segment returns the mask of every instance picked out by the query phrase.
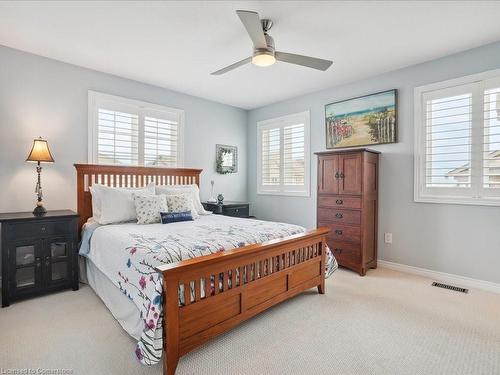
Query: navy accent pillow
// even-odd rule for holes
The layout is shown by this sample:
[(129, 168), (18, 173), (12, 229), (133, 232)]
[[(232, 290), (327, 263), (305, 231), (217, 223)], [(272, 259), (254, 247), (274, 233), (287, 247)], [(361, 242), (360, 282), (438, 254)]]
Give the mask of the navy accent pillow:
[(161, 224), (166, 224), (175, 222), (188, 221), (193, 221), (191, 211), (186, 211), (184, 212), (160, 212), (161, 220)]

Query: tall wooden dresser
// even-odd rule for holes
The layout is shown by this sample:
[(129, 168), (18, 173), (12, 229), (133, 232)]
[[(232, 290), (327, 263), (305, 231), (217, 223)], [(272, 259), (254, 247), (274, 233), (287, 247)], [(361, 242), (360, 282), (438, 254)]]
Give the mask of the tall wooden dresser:
[(362, 148), (364, 149), (349, 149), (316, 153), (318, 157), (317, 215), (317, 226), (331, 228), (327, 241), (339, 264), (356, 271), (363, 277), (367, 270), (377, 266), (377, 221), (378, 199), (378, 166), (379, 152)]

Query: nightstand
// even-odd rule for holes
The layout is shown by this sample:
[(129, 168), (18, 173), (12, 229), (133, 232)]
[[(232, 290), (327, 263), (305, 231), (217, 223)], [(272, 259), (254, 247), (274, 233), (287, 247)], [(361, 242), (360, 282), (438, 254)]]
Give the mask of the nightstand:
[(202, 203), (206, 211), (211, 211), (215, 214), (219, 214), (227, 216), (239, 217), (248, 218), (249, 216), (249, 204), (244, 202), (234, 202), (226, 201), (222, 204), (207, 202)]
[(20, 213), (0, 213), (1, 235), (2, 273), (2, 307), (9, 306), (10, 302), (68, 288), (75, 290), (79, 289), (77, 248), (78, 240), (78, 216), (75, 212), (66, 210), (49, 211), (43, 216), (38, 217), (26, 212)]

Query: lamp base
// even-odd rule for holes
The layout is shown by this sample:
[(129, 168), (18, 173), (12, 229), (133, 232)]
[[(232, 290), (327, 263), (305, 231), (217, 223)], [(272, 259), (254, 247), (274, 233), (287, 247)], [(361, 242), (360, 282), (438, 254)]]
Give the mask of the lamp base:
[(37, 205), (33, 211), (33, 214), (36, 216), (42, 216), (46, 214), (47, 210), (41, 205)]

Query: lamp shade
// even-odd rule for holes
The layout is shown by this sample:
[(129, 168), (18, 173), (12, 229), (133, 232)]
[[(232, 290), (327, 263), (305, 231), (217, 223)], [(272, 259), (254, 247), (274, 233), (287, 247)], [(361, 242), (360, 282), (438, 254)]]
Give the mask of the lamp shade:
[(40, 137), (34, 140), (32, 148), (30, 152), (26, 161), (31, 162), (54, 162), (54, 160), (49, 149), (47, 141)]

